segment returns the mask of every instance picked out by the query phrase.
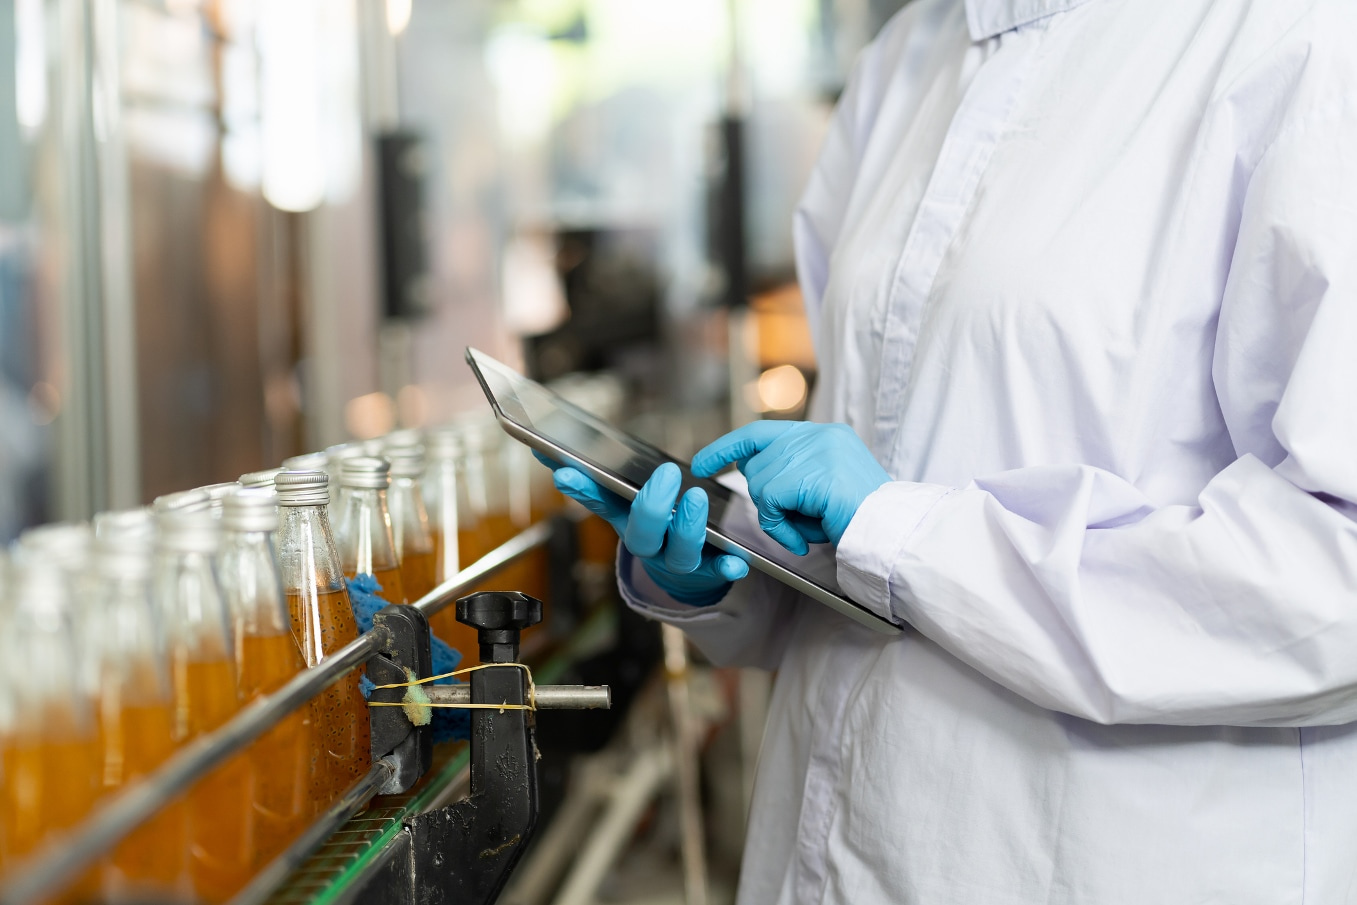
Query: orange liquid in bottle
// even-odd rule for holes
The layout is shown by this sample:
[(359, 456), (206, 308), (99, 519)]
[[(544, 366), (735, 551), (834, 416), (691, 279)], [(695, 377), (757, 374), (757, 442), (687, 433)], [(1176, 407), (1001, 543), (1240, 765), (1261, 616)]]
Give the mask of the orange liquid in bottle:
[[(359, 677), (356, 672), (349, 674), (313, 699), (310, 706), (312, 733), (311, 801), (315, 812), (323, 811), (370, 769), (370, 726), (366, 703), (359, 688)], [(296, 635), (303, 640), (303, 652), (308, 665), (314, 665), (358, 636), (347, 591), (342, 589), (319, 591), (312, 589), (307, 596), (289, 589), (288, 606)]]
[[(519, 558), (488, 577), (476, 590), (520, 591), (546, 603), (547, 592), (547, 554), (545, 548), (539, 548)], [(526, 528), (517, 524), (506, 511), (488, 514), (481, 523), (481, 544), (485, 547), (482, 556), (512, 539)], [(524, 630), (522, 636), (525, 641), (539, 629), (535, 626)]]
[[(104, 891), (110, 898), (127, 899), (139, 898), (164, 899), (175, 897), (182, 892), (186, 866), (187, 813), (182, 802), (175, 802), (167, 806), (118, 845), (105, 865)], [(110, 791), (137, 781), (159, 767), (175, 750), (173, 707), (167, 703), (143, 704), (132, 700), (128, 700), (114, 715), (104, 717), (104, 786)]]
[(407, 550), (402, 552), (401, 571), (402, 583), (406, 593), (408, 602), (416, 602), (435, 587), (436, 555), (434, 549), (422, 550)]
[(373, 576), (382, 589), (379, 595), (389, 603), (407, 603), (402, 576), (402, 569), (398, 566), (382, 568), (374, 568)]
[[(76, 715), (60, 707), (53, 707), (41, 732), (16, 731), (4, 753), (0, 771), (5, 779), (0, 794), (0, 819), (7, 848), (7, 865), (20, 860), (78, 823), (89, 811), (98, 797), (101, 754), (97, 733), (93, 729), (80, 726)], [(97, 879), (92, 872), (73, 884), (65, 893), (73, 901), (88, 899), (95, 891)]]
[[(207, 775), (194, 786), (187, 797), (189, 832), (189, 870), (195, 892), (204, 900), (213, 903), (227, 901), (246, 884), (252, 874), (250, 768), (245, 756), (237, 755)], [(177, 696), (178, 713), (186, 729), (185, 739), (191, 739), (219, 728), (239, 710), (239, 704), (233, 662), (223, 659), (182, 664), (182, 694)]]
[[(304, 707), (289, 716), (253, 744), (247, 751), (253, 785), (254, 867), (263, 867), (284, 850), (303, 830), (311, 815), (308, 799), (312, 744), (309, 712)], [(292, 633), (265, 637), (245, 636), (241, 638), (240, 695), (247, 701), (275, 692), (306, 667)]]
[[(440, 638), (462, 654), (459, 669), (479, 664), (477, 631), (456, 621), (455, 605), (449, 605), (431, 618), (431, 630)], [(458, 556), (457, 569), (461, 570), (472, 564), (489, 549), (481, 540), (482, 534), (474, 528), (459, 527), (457, 532)], [(444, 567), (444, 539), (442, 531), (434, 531), (435, 549), (435, 577), (440, 584), (456, 572), (449, 573)]]

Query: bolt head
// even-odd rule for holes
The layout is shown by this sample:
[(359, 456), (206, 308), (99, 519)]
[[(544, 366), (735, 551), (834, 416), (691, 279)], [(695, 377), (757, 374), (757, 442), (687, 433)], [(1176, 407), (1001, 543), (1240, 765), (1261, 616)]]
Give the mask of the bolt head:
[(539, 623), (542, 618), (542, 602), (518, 591), (483, 591), (458, 600), (456, 606), (456, 615), (459, 622), (478, 629), (489, 630), (521, 630)]

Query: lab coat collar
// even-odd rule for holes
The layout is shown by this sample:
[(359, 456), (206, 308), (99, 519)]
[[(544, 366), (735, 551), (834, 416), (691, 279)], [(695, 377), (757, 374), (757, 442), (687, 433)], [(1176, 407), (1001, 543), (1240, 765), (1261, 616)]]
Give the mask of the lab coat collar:
[(968, 28), (972, 40), (979, 41), (990, 38), (1051, 15), (1067, 11), (1083, 4), (1089, 0), (965, 0)]

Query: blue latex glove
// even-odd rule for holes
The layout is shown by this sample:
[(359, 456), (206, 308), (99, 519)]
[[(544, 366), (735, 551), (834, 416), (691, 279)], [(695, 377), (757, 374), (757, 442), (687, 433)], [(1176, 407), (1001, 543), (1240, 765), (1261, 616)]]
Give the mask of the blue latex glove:
[[(346, 580), (353, 612), (360, 632), (372, 631), (375, 614), (387, 606), (389, 602), (379, 596), (382, 589), (373, 576), (361, 574), (350, 580)], [(434, 708), (431, 724), (434, 742), (469, 739), (470, 734), (470, 710), (455, 708)], [(433, 675), (441, 675), (456, 670), (463, 654), (440, 639), (431, 635), (431, 663)], [(364, 697), (368, 698), (376, 685), (364, 675), (360, 679), (360, 688)], [(458, 684), (456, 677), (449, 677), (430, 684)]]
[(732, 582), (748, 574), (748, 565), (737, 557), (722, 553), (704, 542), (709, 502), (704, 490), (692, 487), (678, 499), (682, 476), (678, 466), (667, 462), (655, 470), (632, 503), (602, 487), (576, 468), (563, 466), (539, 455), (539, 460), (553, 469), (556, 488), (608, 522), (616, 531), (630, 553), (637, 557), (655, 584), (677, 601), (696, 606), (712, 605), (723, 599)]
[(839, 543), (856, 511), (868, 495), (892, 479), (848, 425), (782, 421), (752, 422), (714, 441), (696, 454), (691, 465), (694, 474), (711, 476), (733, 462), (747, 478), (749, 491), (757, 509), (762, 530), (792, 552), (804, 556), (812, 543)]

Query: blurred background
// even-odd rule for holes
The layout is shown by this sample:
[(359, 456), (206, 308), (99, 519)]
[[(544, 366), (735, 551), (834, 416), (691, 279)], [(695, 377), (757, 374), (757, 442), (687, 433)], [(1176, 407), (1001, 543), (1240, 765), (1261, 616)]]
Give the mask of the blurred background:
[(631, 413), (678, 453), (720, 431), (731, 418), (797, 413), (814, 374), (793, 277), (790, 219), (832, 107), (855, 55), (900, 3), (895, 0), (58, 0), (0, 0), (0, 536), (7, 541), (26, 526), (147, 502), (159, 494), (228, 479), (302, 451), (434, 423), (482, 403), (461, 356), (471, 344), (543, 378), (604, 369), (625, 381)]
[[(606, 713), (535, 716), (542, 796), (539, 833), (503, 901), (520, 905), (624, 903), (715, 905), (732, 900), (771, 680), (763, 671), (714, 669), (618, 601), (612, 576), (616, 537), (602, 521), (562, 510), (542, 470), (497, 430), (462, 353), (472, 344), (680, 456), (754, 417), (799, 418), (817, 376), (793, 263), (791, 218), (853, 60), (902, 0), (0, 0), (0, 536), (15, 569), (24, 582), (50, 568), (86, 582), (89, 525), (30, 530), (159, 501), (156, 525), (197, 493), (220, 511), (237, 478), (316, 449), (330, 454), (293, 467), (338, 469), (347, 454), (380, 452), (411, 466), (410, 440), (427, 445), (427, 471), (402, 472), (411, 513), (421, 473), (443, 581), (531, 535), (535, 540), (482, 585), (528, 590), (548, 605), (521, 657), (544, 681), (610, 685), (615, 707)], [(403, 824), (465, 794), (467, 746), (448, 742), (407, 798), (382, 796), (330, 822), (271, 880), (242, 902), (287, 905), (372, 901)], [(115, 668), (132, 655), (103, 642), (103, 594), (71, 583), (68, 620), (28, 619), (52, 602), (0, 574), (0, 742), (51, 734), (46, 716), (24, 729), (15, 705), (51, 691), (11, 663), (48, 635), (70, 641), (70, 662)], [(33, 818), (58, 853), (96, 798)], [(446, 609), (434, 627), (474, 663), (475, 639)], [(60, 793), (82, 777), (39, 758), (29, 772)], [(101, 720), (118, 717), (111, 688), (96, 680), (85, 688)], [(27, 795), (14, 770), (0, 778), (4, 801)], [(85, 790), (106, 796), (125, 785), (91, 773)], [(163, 639), (133, 653), (163, 670)], [(100, 757), (122, 756), (117, 733), (104, 733)], [(251, 762), (272, 777), (275, 757), (250, 752)]]

